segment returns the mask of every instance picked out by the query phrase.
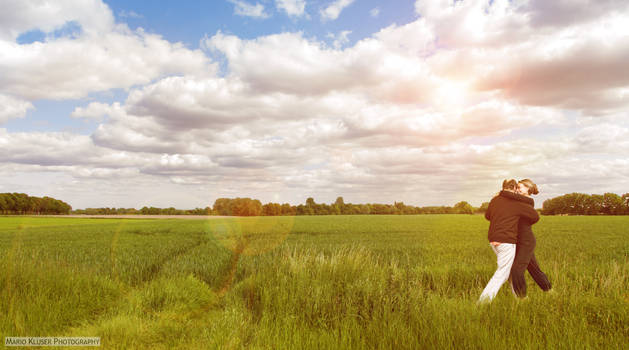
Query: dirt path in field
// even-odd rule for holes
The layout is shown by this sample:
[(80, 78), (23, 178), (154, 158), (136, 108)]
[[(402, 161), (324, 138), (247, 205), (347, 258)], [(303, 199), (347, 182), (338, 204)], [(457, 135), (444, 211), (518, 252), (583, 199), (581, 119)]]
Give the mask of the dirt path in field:
[(37, 215), (36, 217), (48, 217), (71, 218), (100, 218), (123, 219), (189, 219), (194, 220), (209, 219), (226, 218), (230, 218), (230, 216), (216, 216), (194, 215)]
[(232, 254), (230, 262), (230, 267), (227, 272), (225, 279), (218, 293), (218, 297), (222, 297), (227, 293), (231, 287), (235, 276), (240, 258), (244, 250), (249, 243), (245, 240), (240, 240)]

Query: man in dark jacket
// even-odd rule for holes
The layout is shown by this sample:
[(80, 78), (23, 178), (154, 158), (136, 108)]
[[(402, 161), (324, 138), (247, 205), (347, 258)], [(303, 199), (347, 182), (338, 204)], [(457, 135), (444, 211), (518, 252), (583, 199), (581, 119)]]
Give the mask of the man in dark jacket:
[(515, 257), (518, 232), (518, 223), (520, 219), (527, 220), (531, 225), (535, 223), (539, 220), (539, 215), (530, 203), (532, 199), (522, 195), (515, 193), (517, 186), (517, 181), (512, 179), (503, 181), (503, 190), (490, 201), (488, 208), (485, 214), (486, 219), (490, 221), (488, 233), (488, 238), (492, 249), (497, 257), (497, 269), (480, 296), (479, 302), (491, 301), (495, 296), (504, 282), (509, 278), (510, 271)]

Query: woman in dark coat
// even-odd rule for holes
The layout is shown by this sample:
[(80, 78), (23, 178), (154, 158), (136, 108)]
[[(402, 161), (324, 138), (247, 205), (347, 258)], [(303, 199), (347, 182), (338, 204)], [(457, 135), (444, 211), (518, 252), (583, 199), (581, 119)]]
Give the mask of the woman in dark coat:
[[(522, 298), (526, 297), (526, 293), (527, 287), (523, 271), (528, 270), (531, 276), (543, 291), (547, 291), (551, 289), (551, 284), (546, 275), (540, 268), (534, 254), (534, 250), (536, 245), (536, 240), (529, 221), (520, 219), (518, 225), (518, 233), (515, 258), (511, 270), (511, 280), (513, 291), (518, 297)], [(529, 179), (525, 179), (518, 182), (518, 193), (528, 197), (539, 193), (537, 186)]]

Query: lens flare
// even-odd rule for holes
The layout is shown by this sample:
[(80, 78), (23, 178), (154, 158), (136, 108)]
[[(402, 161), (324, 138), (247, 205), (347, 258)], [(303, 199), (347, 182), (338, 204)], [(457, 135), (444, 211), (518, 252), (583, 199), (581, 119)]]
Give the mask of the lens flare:
[(293, 228), (295, 216), (257, 216), (255, 217), (221, 217), (209, 218), (207, 222), (211, 235), (221, 244), (232, 252), (250, 256), (261, 254), (272, 250), (283, 243)]

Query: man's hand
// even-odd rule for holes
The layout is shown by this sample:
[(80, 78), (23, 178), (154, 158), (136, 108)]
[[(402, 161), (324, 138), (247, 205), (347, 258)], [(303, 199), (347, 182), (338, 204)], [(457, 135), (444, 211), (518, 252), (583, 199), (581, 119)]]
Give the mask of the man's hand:
[(502, 242), (491, 242), (489, 243), (495, 247), (499, 246), (501, 243)]

